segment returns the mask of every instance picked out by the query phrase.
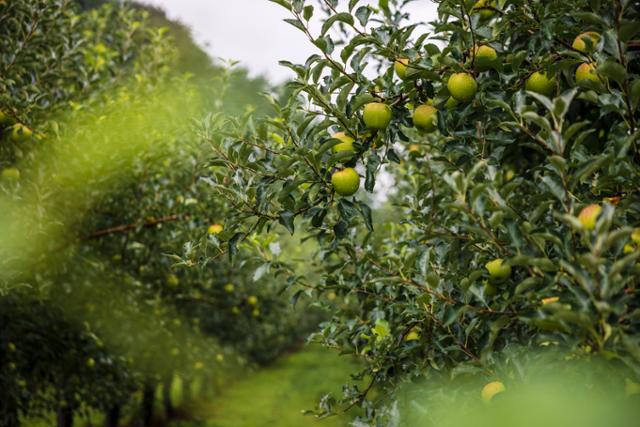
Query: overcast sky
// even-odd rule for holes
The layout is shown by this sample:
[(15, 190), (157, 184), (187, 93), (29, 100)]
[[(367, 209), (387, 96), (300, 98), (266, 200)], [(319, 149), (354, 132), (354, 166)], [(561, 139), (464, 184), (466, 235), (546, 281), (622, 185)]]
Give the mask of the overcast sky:
[[(237, 60), (250, 70), (252, 75), (264, 74), (274, 83), (280, 82), (292, 75), (289, 70), (278, 65), (278, 61), (284, 59), (297, 63), (301, 63), (316, 50), (300, 31), (283, 22), (282, 18), (289, 18), (288, 12), (280, 6), (267, 0), (142, 0), (146, 3), (161, 6), (171, 19), (177, 19), (191, 27), (195, 38), (214, 57)], [(428, 22), (434, 20), (436, 15), (436, 5), (429, 0), (416, 0), (409, 9), (412, 14), (412, 22)]]

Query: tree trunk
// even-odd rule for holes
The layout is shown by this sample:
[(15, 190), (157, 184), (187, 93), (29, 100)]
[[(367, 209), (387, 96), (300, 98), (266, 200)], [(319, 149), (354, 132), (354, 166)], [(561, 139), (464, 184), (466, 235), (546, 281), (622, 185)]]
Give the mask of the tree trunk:
[(175, 410), (171, 399), (171, 395), (173, 380), (173, 373), (169, 372), (165, 377), (163, 383), (163, 402), (165, 410), (166, 418), (171, 419), (175, 417)]
[(121, 413), (121, 410), (120, 405), (114, 405), (107, 411), (106, 415), (106, 419), (105, 426), (108, 427), (118, 427)]
[(150, 427), (152, 422), (155, 396), (155, 384), (151, 381), (147, 381), (149, 382), (145, 382), (143, 390), (142, 407), (142, 418), (144, 427)]
[(57, 427), (73, 427), (73, 409), (69, 405), (65, 406), (59, 406), (57, 413)]

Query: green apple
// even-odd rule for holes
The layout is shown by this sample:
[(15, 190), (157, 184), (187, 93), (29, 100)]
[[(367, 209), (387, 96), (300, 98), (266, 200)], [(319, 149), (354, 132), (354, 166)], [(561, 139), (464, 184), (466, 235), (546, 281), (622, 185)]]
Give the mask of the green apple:
[(474, 13), (478, 13), (482, 19), (489, 19), (493, 17), (495, 13), (493, 9), (496, 5), (496, 1), (480, 0), (473, 5), (472, 11)]
[(575, 74), (576, 82), (579, 83), (583, 81), (591, 81), (595, 83), (603, 83), (602, 79), (596, 71), (596, 65), (592, 63), (582, 63), (577, 69)]
[(223, 231), (223, 226), (220, 224), (216, 223), (211, 225), (208, 227), (208, 234), (210, 234), (214, 235), (219, 234)]
[(332, 147), (333, 152), (336, 153), (345, 151), (349, 151), (353, 152), (354, 150), (353, 143), (355, 139), (343, 132), (339, 132), (331, 136), (333, 138), (342, 141), (342, 142)]
[(172, 274), (170, 274), (167, 278), (167, 282), (168, 286), (173, 287), (175, 287), (179, 285), (180, 284), (180, 280), (179, 279), (176, 275)]
[(409, 59), (407, 58), (397, 58), (394, 62), (394, 68), (396, 73), (399, 78), (403, 80), (406, 78), (407, 68), (407, 67), (409, 63)]
[(18, 169), (14, 167), (9, 167), (11, 168), (6, 168), (2, 170), (2, 176), (3, 178), (16, 180), (20, 178), (21, 175), (19, 169)]
[(497, 62), (498, 55), (496, 51), (492, 47), (485, 45), (477, 46), (475, 50), (474, 68), (478, 71), (485, 71), (493, 67)]
[(233, 293), (235, 288), (233, 284), (231, 283), (229, 283), (224, 286), (224, 288), (225, 292), (229, 293)]
[(17, 142), (21, 142), (29, 139), (33, 134), (32, 130), (23, 124), (17, 123), (11, 128), (11, 132), (10, 137), (12, 141)]
[(5, 111), (1, 110), (0, 111), (0, 129), (6, 126), (13, 124), (12, 121), (13, 121), (11, 117)]
[(585, 229), (590, 230), (594, 229), (597, 221), (598, 216), (600, 215), (602, 208), (600, 205), (595, 204), (591, 204), (582, 209), (577, 218)]
[(447, 85), (450, 95), (458, 101), (465, 102), (471, 101), (474, 97), (477, 91), (477, 83), (471, 74), (462, 72), (453, 74), (449, 79)]
[(331, 182), (336, 192), (337, 193), (342, 196), (350, 196), (356, 193), (359, 188), (360, 182), (360, 178), (357, 172), (352, 168), (346, 168), (333, 174), (331, 178)]
[(256, 296), (252, 295), (247, 298), (247, 303), (252, 306), (256, 306), (258, 303), (258, 299)]
[(601, 37), (599, 33), (591, 31), (589, 32), (585, 32), (577, 36), (574, 40), (572, 46), (574, 49), (583, 53), (589, 53), (593, 52)]
[(364, 108), (363, 119), (367, 127), (371, 129), (380, 130), (386, 129), (391, 121), (392, 115), (391, 107), (383, 103), (375, 102), (373, 103), (366, 104)]
[(502, 382), (498, 381), (494, 381), (489, 383), (484, 386), (481, 392), (481, 398), (483, 402), (488, 403), (497, 395), (506, 391), (506, 387)]
[(424, 104), (419, 106), (414, 110), (413, 119), (413, 123), (415, 127), (424, 131), (429, 132), (434, 132), (437, 128), (437, 118), (438, 110), (434, 107), (430, 105)]
[(511, 274), (511, 266), (504, 264), (503, 259), (496, 259), (487, 263), (485, 266), (489, 274), (492, 279), (504, 279), (508, 278)]
[(537, 71), (530, 75), (526, 81), (525, 86), (525, 90), (535, 92), (547, 96), (551, 96), (555, 89), (555, 79), (547, 77), (546, 73)]

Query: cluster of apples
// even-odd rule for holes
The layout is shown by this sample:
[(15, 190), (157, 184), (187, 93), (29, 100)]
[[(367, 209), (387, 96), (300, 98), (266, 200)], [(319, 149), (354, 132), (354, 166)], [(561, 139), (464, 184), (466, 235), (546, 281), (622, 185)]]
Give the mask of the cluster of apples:
[(33, 132), (30, 128), (25, 125), (20, 123), (16, 123), (14, 119), (8, 114), (4, 111), (0, 110), (0, 131), (7, 129), (9, 129), (9, 137), (12, 141), (17, 142), (21, 142), (25, 141), (29, 139), (33, 136)]
[[(454, 109), (458, 104), (471, 102), (475, 97), (478, 90), (478, 83), (472, 73), (464, 71), (451, 74), (447, 81), (447, 88), (450, 96), (445, 103), (446, 109)], [(364, 106), (363, 120), (368, 129), (375, 131), (382, 131), (388, 127), (392, 119), (392, 111), (389, 105), (382, 102), (373, 102)], [(332, 174), (331, 182), (336, 193), (343, 196), (350, 196), (356, 193), (360, 185), (360, 177), (354, 168), (345, 168)], [(438, 109), (429, 102), (416, 106), (412, 117), (414, 128), (427, 133), (437, 130)], [(494, 48), (485, 44), (474, 46), (471, 65), (475, 72), (484, 72), (499, 65), (499, 56)], [(552, 95), (556, 87), (555, 78), (549, 76), (543, 71), (535, 71), (526, 80), (524, 89), (548, 96)], [(573, 49), (588, 55), (593, 52), (601, 37), (598, 32), (588, 31), (577, 36), (572, 45)], [(577, 84), (584, 81), (603, 82), (602, 78), (596, 72), (596, 65), (591, 62), (585, 62), (578, 67), (575, 74)], [(496, 1), (478, 0), (472, 8), (472, 12), (479, 14), (481, 19), (491, 19), (496, 13)], [(394, 71), (401, 80), (407, 79), (417, 70), (412, 68), (410, 58), (401, 57), (394, 60)], [(333, 147), (333, 152), (354, 151), (354, 137), (343, 132), (339, 132), (331, 136), (341, 142)]]
[[(548, 76), (544, 71), (536, 71), (530, 75), (526, 81), (525, 86), (526, 90), (538, 93), (547, 96), (551, 96), (556, 88), (556, 79)], [(573, 49), (584, 54), (589, 54), (593, 52), (601, 37), (597, 32), (590, 31), (581, 34), (576, 37), (572, 44)], [(578, 84), (589, 81), (595, 83), (604, 83), (604, 79), (596, 72), (596, 65), (592, 62), (585, 62), (578, 66), (575, 73), (575, 79)]]

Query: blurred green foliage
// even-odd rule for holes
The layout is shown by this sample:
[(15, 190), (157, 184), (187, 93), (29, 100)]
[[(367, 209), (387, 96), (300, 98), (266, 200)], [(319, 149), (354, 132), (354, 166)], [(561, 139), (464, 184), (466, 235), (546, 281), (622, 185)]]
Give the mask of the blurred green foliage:
[[(182, 26), (165, 21), (160, 13), (117, 3), (79, 5), (71, 0), (42, 1), (18, 0), (0, 3), (0, 219), (0, 302), (3, 320), (0, 327), (0, 425), (11, 427), (21, 425), (30, 417), (55, 418), (58, 426), (67, 427), (77, 418), (101, 411), (109, 427), (123, 419), (149, 426), (158, 415), (172, 417), (177, 410), (169, 392), (179, 377), (185, 391), (184, 402), (217, 392), (235, 374), (271, 360), (299, 343), (320, 317), (287, 310), (286, 296), (269, 271), (254, 275), (249, 245), (242, 248), (246, 269), (229, 264), (226, 256), (210, 262), (206, 270), (191, 269), (176, 256), (193, 253), (192, 241), (197, 240), (213, 255), (220, 252), (217, 234), (208, 230), (216, 223), (224, 234), (229, 205), (208, 195), (208, 184), (198, 179), (205, 173), (210, 145), (197, 139), (191, 129), (191, 119), (212, 110), (238, 114), (263, 108), (258, 92), (267, 88), (263, 80), (249, 80), (207, 60)], [(200, 384), (198, 396), (192, 394), (193, 384)], [(259, 246), (265, 242), (258, 238), (251, 244)], [(166, 22), (172, 29), (158, 27)]]

